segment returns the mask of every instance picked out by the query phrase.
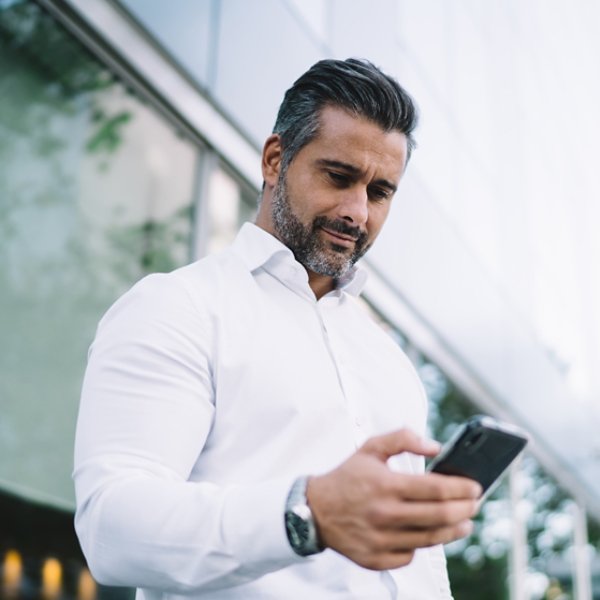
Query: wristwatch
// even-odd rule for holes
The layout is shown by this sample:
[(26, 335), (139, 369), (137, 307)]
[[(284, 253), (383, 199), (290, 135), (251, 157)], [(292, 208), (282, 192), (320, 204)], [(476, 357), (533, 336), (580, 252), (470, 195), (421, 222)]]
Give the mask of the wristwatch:
[(302, 476), (297, 479), (293, 484), (288, 495), (285, 507), (285, 523), (288, 540), (294, 552), (301, 556), (308, 556), (321, 552), (325, 549), (320, 545), (315, 522), (306, 498), (306, 489), (308, 477)]

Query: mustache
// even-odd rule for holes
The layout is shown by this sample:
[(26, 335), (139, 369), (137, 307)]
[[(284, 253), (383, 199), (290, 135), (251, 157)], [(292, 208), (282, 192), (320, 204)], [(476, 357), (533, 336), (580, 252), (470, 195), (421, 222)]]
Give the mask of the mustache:
[(352, 226), (341, 220), (332, 220), (323, 216), (315, 217), (313, 224), (313, 230), (318, 228), (323, 227), (335, 232), (352, 237), (358, 245), (364, 244), (367, 238), (367, 233), (357, 226)]

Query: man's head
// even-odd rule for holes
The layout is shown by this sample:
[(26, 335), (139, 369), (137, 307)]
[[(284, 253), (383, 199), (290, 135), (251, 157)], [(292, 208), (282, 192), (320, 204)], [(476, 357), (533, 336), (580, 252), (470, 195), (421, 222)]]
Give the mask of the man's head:
[(286, 93), (279, 109), (273, 132), (280, 136), (282, 148), (282, 167), (284, 171), (299, 151), (317, 135), (319, 128), (319, 119), (322, 109), (326, 106), (342, 108), (354, 116), (367, 118), (386, 132), (397, 130), (404, 134), (407, 140), (407, 162), (415, 145), (412, 134), (417, 124), (417, 110), (411, 97), (397, 82), (368, 61), (350, 58), (344, 61), (329, 59), (319, 61), (300, 77)]
[(330, 289), (369, 248), (381, 229), (413, 146), (412, 132), (416, 125), (416, 110), (410, 97), (397, 83), (368, 62), (351, 59), (346, 61), (328, 60), (320, 61), (298, 79), (286, 94), (272, 135), (267, 139), (263, 151), (263, 175), (265, 183), (257, 224), (274, 235), (290, 248), (299, 262), (307, 269), (312, 287), (317, 281), (322, 290)]

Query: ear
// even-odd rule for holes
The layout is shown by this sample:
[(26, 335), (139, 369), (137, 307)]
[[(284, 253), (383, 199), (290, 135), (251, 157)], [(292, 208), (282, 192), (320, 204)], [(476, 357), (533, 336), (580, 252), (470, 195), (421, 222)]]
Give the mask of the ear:
[(281, 166), (282, 150), (280, 138), (279, 134), (272, 134), (265, 142), (262, 155), (262, 173), (266, 186), (274, 187), (277, 183)]

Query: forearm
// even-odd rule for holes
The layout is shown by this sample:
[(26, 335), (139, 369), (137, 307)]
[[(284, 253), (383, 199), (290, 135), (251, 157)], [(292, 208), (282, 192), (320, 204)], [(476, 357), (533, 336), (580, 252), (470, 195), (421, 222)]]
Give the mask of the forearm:
[[(77, 497), (76, 528), (88, 562), (96, 578), (105, 584), (148, 588), (177, 593), (237, 585), (297, 560), (286, 540), (283, 517), (285, 497), (292, 481), (274, 481), (239, 487), (194, 481), (194, 468), (210, 434), (215, 412), (211, 361), (215, 344), (210, 318), (195, 307), (173, 279), (166, 276), (151, 276), (136, 286), (113, 307), (103, 319), (91, 351), (83, 389), (77, 428), (74, 477)], [(219, 481), (236, 483), (237, 479), (225, 472)]]
[[(76, 528), (91, 570), (99, 582), (109, 585), (154, 588), (170, 593), (183, 594), (238, 585), (301, 560), (288, 546), (283, 524), (283, 507), (290, 481), (278, 480), (241, 487), (233, 486), (221, 487), (213, 484), (178, 481), (162, 476), (124, 471), (110, 480), (106, 478), (106, 469), (90, 463), (76, 473), (79, 507), (76, 518)], [(86, 481), (105, 480), (103, 485), (86, 494)]]

